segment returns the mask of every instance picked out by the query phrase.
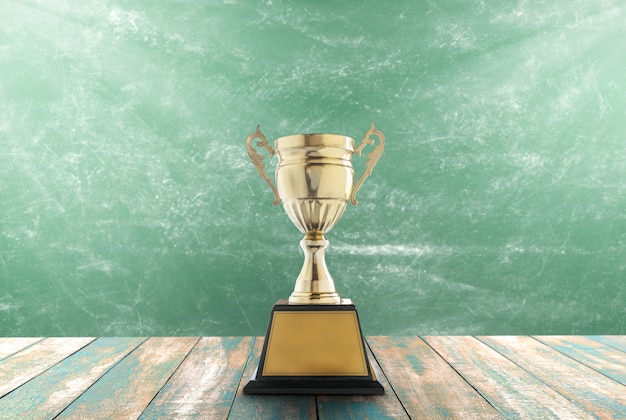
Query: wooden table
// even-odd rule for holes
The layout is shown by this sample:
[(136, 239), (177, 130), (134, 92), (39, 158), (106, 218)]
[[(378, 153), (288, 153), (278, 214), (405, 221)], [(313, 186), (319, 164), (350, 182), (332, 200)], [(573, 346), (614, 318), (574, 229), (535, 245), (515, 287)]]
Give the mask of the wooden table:
[(145, 418), (261, 419), (426, 418), (602, 418), (626, 418), (626, 336), (454, 336), (424, 337), (368, 337), (367, 341), (386, 391), (383, 396), (250, 396), (242, 394), (242, 388), (256, 367), (263, 339), (251, 337), (51, 338), (0, 338), (0, 418), (104, 418), (108, 419)]

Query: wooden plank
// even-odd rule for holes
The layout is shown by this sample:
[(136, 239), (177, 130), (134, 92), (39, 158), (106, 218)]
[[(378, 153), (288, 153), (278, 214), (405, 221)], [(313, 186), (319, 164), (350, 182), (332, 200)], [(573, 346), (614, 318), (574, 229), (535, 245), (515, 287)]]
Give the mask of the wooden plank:
[(0, 361), (0, 398), (16, 388), (40, 374), (83, 347), (96, 338), (48, 338), (40, 341), (15, 354)]
[(318, 418), (321, 420), (326, 419), (398, 419), (409, 419), (408, 415), (398, 398), (395, 394), (375, 357), (368, 350), (368, 357), (377, 373), (377, 377), (379, 381), (385, 389), (385, 394), (364, 396), (363, 395), (347, 396), (320, 395), (316, 397)]
[(426, 341), (467, 381), (503, 415), (508, 418), (514, 417), (533, 418), (593, 418), (588, 413), (536, 378), (491, 348), (472, 337), (425, 337)]
[(369, 337), (368, 341), (392, 387), (386, 392), (395, 392), (409, 415), (413, 418), (439, 418), (443, 417), (471, 419), (501, 418), (496, 410), (419, 337)]
[(626, 417), (626, 388), (613, 380), (579, 363), (530, 337), (522, 336), (520, 337), (477, 337), (482, 341), (531, 374), (598, 418), (615, 418)]
[(589, 336), (587, 337), (607, 345), (624, 352), (626, 352), (626, 336)]
[(88, 345), (22, 386), (18, 388), (0, 400), (0, 419), (35, 418), (52, 418), (60, 412), (70, 403), (80, 395), (110, 368), (145, 340), (141, 338), (99, 338)]
[(119, 419), (124, 418), (138, 418), (150, 402), (163, 386), (198, 341), (198, 337), (152, 337), (137, 348), (97, 381), (84, 393), (63, 411), (57, 418)]
[(195, 418), (220, 419), (226, 418), (230, 409), (252, 345), (252, 337), (204, 337), (197, 344), (176, 372), (140, 417), (145, 419), (164, 418), (188, 419)]
[(0, 360), (4, 359), (18, 352), (39, 341), (44, 339), (40, 337), (37, 338), (17, 337), (15, 338), (0, 338)]
[(316, 408), (314, 396), (299, 395), (249, 395), (243, 394), (243, 388), (249, 379), (258, 365), (264, 339), (263, 337), (256, 337), (252, 350), (247, 362), (242, 379), (239, 385), (235, 399), (228, 418), (231, 419), (248, 419), (252, 418), (265, 419), (316, 419)]
[(534, 338), (562, 353), (595, 370), (617, 381), (623, 385), (626, 385), (626, 353), (586, 337), (578, 336), (538, 336)]

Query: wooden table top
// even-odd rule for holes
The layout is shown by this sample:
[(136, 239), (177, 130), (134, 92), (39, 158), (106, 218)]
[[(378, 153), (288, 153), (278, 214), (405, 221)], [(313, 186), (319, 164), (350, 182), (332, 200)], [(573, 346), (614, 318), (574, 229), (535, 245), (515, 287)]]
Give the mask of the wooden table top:
[(198, 337), (0, 338), (0, 418), (102, 418), (111, 419), (144, 418), (268, 419), (411, 418), (619, 418), (626, 418), (626, 336), (431, 336), (427, 337), (366, 337), (386, 393), (381, 396), (252, 396), (243, 394), (242, 389), (257, 365), (263, 337)]

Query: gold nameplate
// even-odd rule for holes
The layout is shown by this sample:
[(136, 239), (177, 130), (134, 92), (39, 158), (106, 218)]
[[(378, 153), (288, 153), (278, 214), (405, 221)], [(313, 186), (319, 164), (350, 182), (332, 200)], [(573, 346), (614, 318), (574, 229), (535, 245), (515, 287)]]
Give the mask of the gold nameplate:
[(268, 339), (266, 358), (262, 372), (263, 376), (369, 376), (357, 315), (355, 311), (278, 311), (273, 314), (272, 326)]

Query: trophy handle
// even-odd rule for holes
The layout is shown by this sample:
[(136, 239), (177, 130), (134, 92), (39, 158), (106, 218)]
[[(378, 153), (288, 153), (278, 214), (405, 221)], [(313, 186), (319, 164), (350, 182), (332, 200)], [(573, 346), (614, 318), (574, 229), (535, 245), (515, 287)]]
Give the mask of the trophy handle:
[(246, 143), (249, 156), (253, 164), (254, 164), (262, 178), (266, 181), (276, 196), (273, 205), (275, 206), (279, 204), (281, 200), (274, 184), (265, 172), (265, 166), (263, 162), (264, 157), (257, 152), (252, 143), (255, 138), (261, 139), (256, 144), (257, 147), (264, 147), (269, 153), (270, 158), (275, 154), (275, 150), (271, 147), (265, 137), (260, 130), (260, 126), (257, 126), (256, 131), (249, 136)]
[(361, 145), (354, 151), (360, 156), (364, 147), (369, 144), (374, 144), (375, 140), (370, 137), (372, 134), (379, 138), (379, 143), (372, 152), (366, 155), (367, 157), (366, 167), (363, 173), (353, 188), (350, 195), (350, 200), (353, 205), (357, 205), (358, 203), (356, 196), (357, 192), (364, 181), (372, 172), (374, 167), (380, 158), (383, 152), (385, 144), (385, 139), (383, 133), (376, 129), (372, 121), (370, 128), (364, 137), (363, 137)]

